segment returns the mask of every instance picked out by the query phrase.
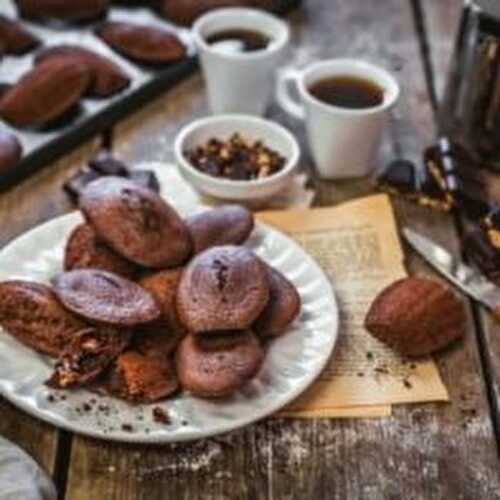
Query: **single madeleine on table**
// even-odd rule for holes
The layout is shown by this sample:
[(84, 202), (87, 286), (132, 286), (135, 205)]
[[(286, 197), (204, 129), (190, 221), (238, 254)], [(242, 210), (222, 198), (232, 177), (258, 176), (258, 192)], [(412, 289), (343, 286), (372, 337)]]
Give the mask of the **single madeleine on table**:
[(421, 277), (409, 277), (397, 281), (386, 288), (376, 297), (369, 310), (365, 319), (365, 327), (372, 335), (401, 354), (410, 357), (415, 357), (427, 355), (445, 348), (453, 342), (464, 336), (465, 332), (466, 315), (464, 305), (455, 295), (450, 288), (437, 281)]
[(257, 374), (265, 357), (265, 338), (282, 335), (300, 313), (300, 297), (293, 284), (243, 245), (254, 228), (254, 216), (245, 208), (235, 205), (217, 207), (184, 219), (154, 191), (121, 177), (108, 176), (89, 183), (82, 191), (79, 200), (86, 222), (76, 226), (68, 236), (64, 259), (64, 271), (53, 277), (52, 286), (20, 281), (0, 282), (0, 324), (16, 338), (37, 350), (58, 358), (47, 385), (60, 389), (69, 389), (88, 385), (134, 404), (149, 403), (177, 394), (179, 388), (201, 397), (225, 397), (239, 389)]

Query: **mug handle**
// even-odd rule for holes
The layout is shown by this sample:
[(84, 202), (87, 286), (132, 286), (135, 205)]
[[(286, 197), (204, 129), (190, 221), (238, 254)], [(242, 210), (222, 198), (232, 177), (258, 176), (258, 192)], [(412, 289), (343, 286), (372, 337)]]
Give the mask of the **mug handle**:
[(294, 82), (296, 86), (301, 74), (301, 72), (293, 68), (286, 68), (279, 73), (278, 76), (276, 90), (276, 97), (277, 101), (284, 111), (290, 115), (301, 121), (305, 120), (305, 110), (302, 104), (301, 104), (291, 97), (290, 90), (290, 84)]

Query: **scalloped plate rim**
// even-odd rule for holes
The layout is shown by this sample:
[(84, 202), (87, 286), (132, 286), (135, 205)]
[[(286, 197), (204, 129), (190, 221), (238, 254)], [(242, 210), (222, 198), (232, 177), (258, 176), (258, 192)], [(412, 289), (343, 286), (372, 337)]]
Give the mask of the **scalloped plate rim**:
[[(226, 425), (221, 425), (213, 429), (197, 431), (169, 432), (167, 426), (164, 434), (117, 431), (110, 433), (79, 427), (78, 421), (74, 422), (64, 419), (62, 415), (39, 408), (34, 407), (27, 401), (25, 396), (13, 393), (4, 387), (5, 379), (0, 381), (0, 394), (14, 405), (32, 416), (57, 427), (79, 434), (110, 441), (150, 444), (158, 444), (190, 441), (227, 433), (248, 426), (273, 414), (295, 399), (307, 389), (317, 378), (326, 366), (331, 357), (338, 337), (339, 321), (339, 310), (333, 287), (324, 272), (316, 262), (299, 244), (277, 229), (261, 222), (257, 221), (255, 226), (265, 233), (278, 234), (280, 238), (284, 238), (294, 251), (304, 254), (309, 266), (313, 268), (321, 277), (323, 281), (323, 292), (330, 303), (332, 320), (329, 328), (324, 327), (321, 329), (330, 331), (330, 335), (321, 359), (317, 360), (307, 375), (282, 397), (270, 402), (262, 409), (255, 413), (231, 421)], [(66, 226), (64, 230), (69, 231), (82, 219), (78, 211), (74, 211), (44, 222), (20, 235), (5, 245), (0, 251), (0, 262), (3, 255), (12, 250), (13, 246), (24, 245), (38, 234), (51, 230), (52, 226), (59, 224)], [(189, 211), (197, 211), (211, 208), (204, 205), (190, 206)], [(5, 279), (6, 273), (0, 270), (0, 279)], [(0, 333), (8, 335), (6, 331), (0, 327)], [(175, 205), (185, 209), (180, 203)], [(154, 405), (143, 405), (148, 408)]]

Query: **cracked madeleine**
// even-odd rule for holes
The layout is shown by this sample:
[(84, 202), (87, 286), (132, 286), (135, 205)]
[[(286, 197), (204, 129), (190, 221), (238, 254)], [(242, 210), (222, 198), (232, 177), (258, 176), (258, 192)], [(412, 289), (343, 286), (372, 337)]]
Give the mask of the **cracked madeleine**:
[(63, 350), (55, 366), (55, 370), (47, 383), (50, 387), (62, 389), (84, 385), (96, 379), (128, 345), (131, 337), (130, 332), (117, 330), (105, 327), (90, 327), (79, 332)]
[(177, 294), (177, 308), (181, 321), (187, 330), (195, 333), (228, 330), (245, 330), (257, 319), (269, 300), (269, 284), (265, 264), (249, 250), (243, 247), (231, 246), (221, 246), (207, 250), (198, 255), (188, 264), (183, 273)]

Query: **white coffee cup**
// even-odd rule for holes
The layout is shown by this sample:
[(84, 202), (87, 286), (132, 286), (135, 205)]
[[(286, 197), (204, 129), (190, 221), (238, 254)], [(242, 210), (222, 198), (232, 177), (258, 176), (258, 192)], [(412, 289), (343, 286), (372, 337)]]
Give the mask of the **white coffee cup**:
[[(400, 92), (398, 83), (392, 75), (385, 70), (369, 63), (351, 59), (332, 59), (311, 64), (303, 70), (285, 69), (279, 74), (276, 92), (277, 99), (283, 109), (291, 115), (305, 122), (310, 148), (320, 177), (326, 179), (352, 178), (368, 175), (375, 165), (377, 152), (390, 108), (396, 103)], [(360, 109), (345, 108), (324, 103), (313, 96), (308, 90), (311, 85), (323, 79), (337, 76), (353, 76), (371, 81), (383, 90), (383, 102), (377, 106)], [(300, 103), (290, 96), (290, 85), (293, 81), (297, 85)]]
[[(247, 8), (225, 8), (212, 11), (199, 18), (193, 26), (194, 40), (198, 50), (208, 93), (209, 104), (213, 113), (238, 113), (263, 115), (273, 94), (277, 68), (283, 64), (289, 42), (289, 30), (287, 24), (275, 16), (260, 10)], [(265, 49), (251, 52), (224, 52), (206, 43), (206, 37), (228, 29), (245, 29), (259, 32), (270, 38), (271, 42)]]

